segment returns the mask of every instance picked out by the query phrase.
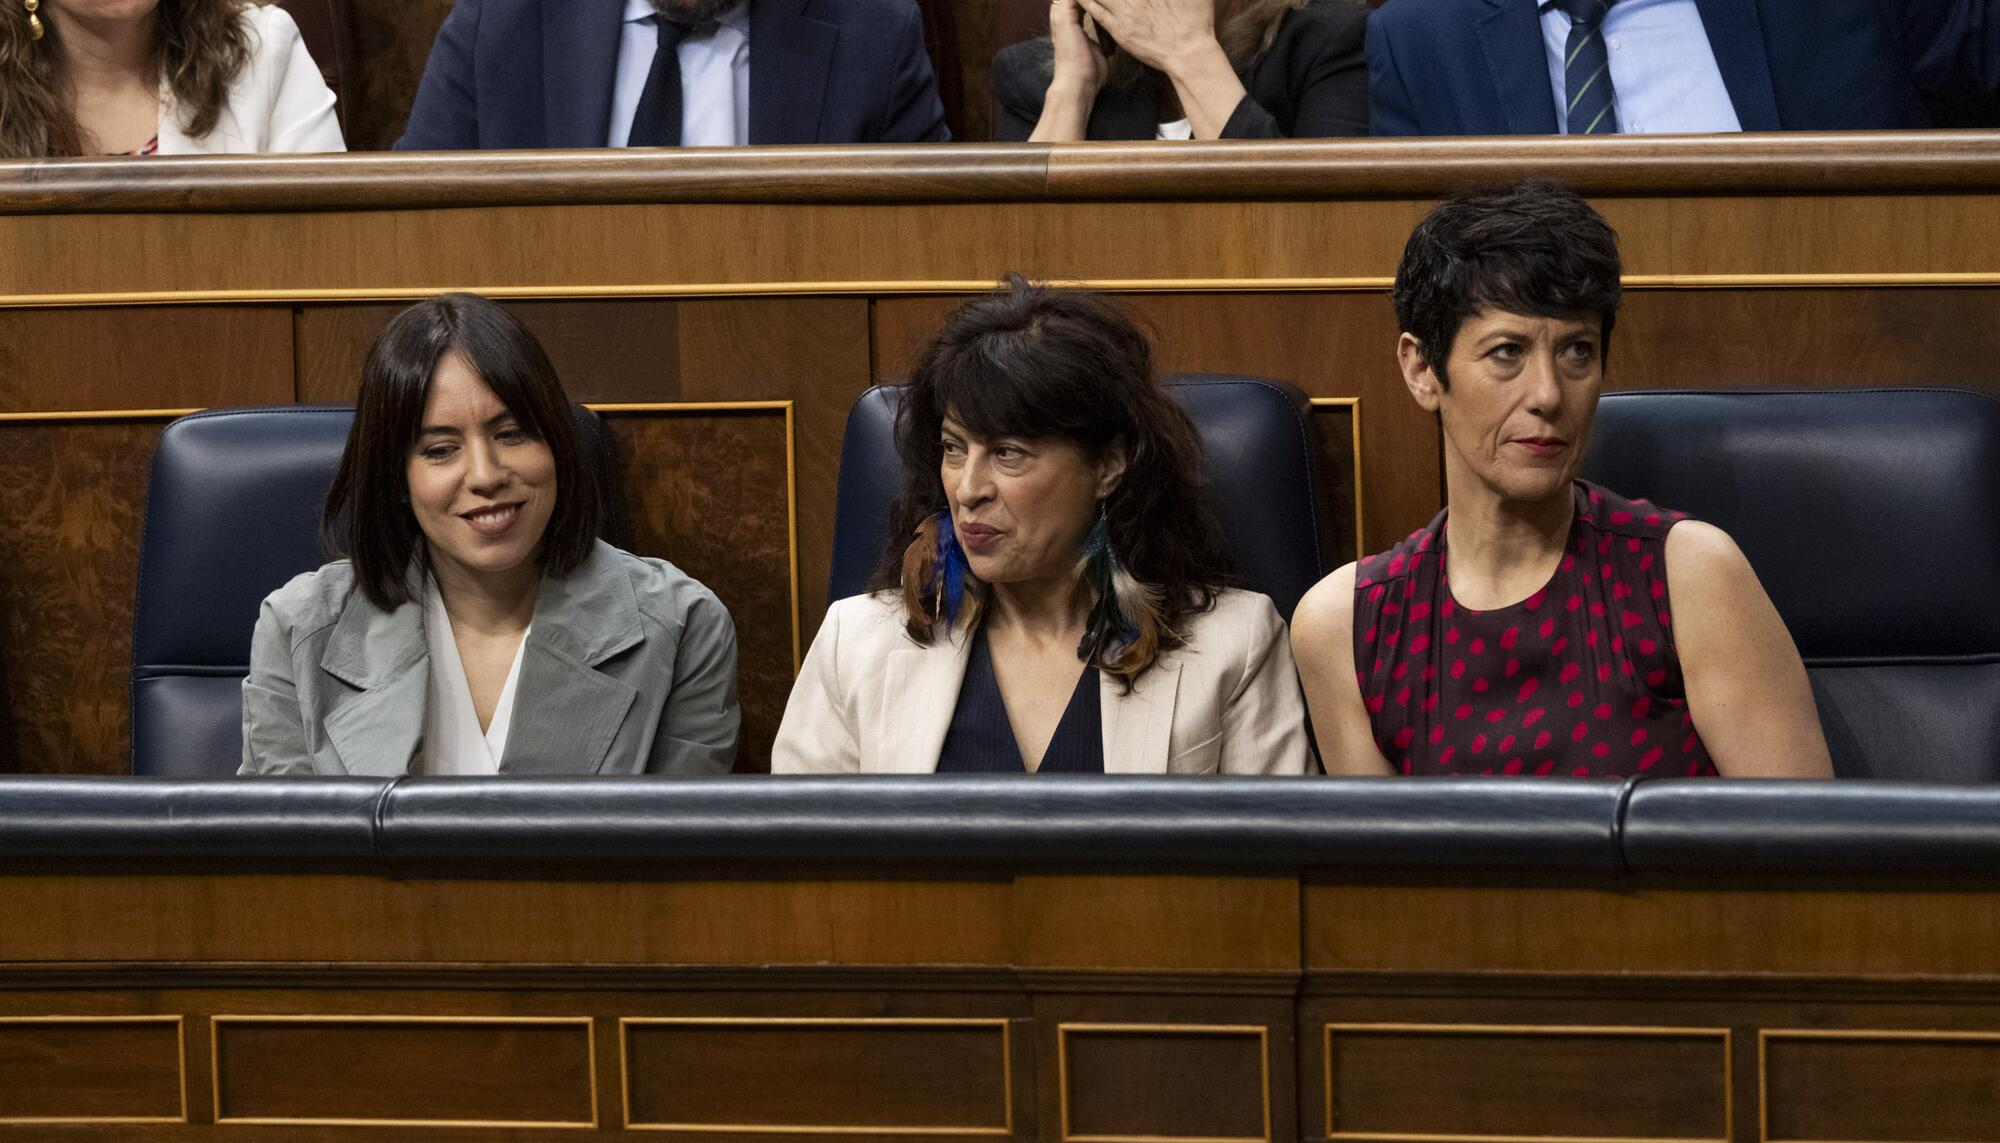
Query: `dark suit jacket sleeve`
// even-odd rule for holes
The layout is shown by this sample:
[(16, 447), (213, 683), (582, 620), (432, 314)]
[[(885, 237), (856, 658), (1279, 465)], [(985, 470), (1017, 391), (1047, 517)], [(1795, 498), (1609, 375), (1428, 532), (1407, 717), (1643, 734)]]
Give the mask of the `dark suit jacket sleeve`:
[(402, 137), (393, 145), (396, 150), (435, 150), (476, 149), (479, 145), (475, 88), (474, 53), (482, 0), (458, 0), (437, 35)]
[(1987, 123), (2000, 111), (2000, 4), (1993, 0), (1890, 0), (1913, 74), (1920, 89), (1959, 112)]
[(991, 135), (994, 141), (1026, 141), (1033, 133), (1043, 111), (1052, 53), (1045, 40), (1030, 40), (1008, 46), (995, 55), (988, 81), (995, 106)]
[[(1258, 65), (1249, 92), (1223, 128), (1223, 139), (1279, 138), (1318, 138), (1362, 135), (1368, 133), (1368, 69), (1363, 44), (1367, 23), (1367, 8), (1347, 0), (1323, 0), (1293, 12), (1282, 27), (1265, 60)], [(1266, 82), (1274, 80), (1282, 86), (1269, 97), (1275, 106), (1282, 99), (1291, 112), (1289, 130), (1259, 99)]]
[(1384, 9), (1377, 9), (1368, 19), (1365, 45), (1369, 93), (1369, 131), (1376, 136), (1403, 136), (1424, 134), (1417, 119), (1416, 108), (1392, 53), (1390, 23), (1384, 19)]
[(925, 48), (921, 15), (913, 2), (908, 7), (903, 26), (896, 35), (891, 86), (882, 124), (873, 141), (890, 143), (907, 142), (946, 142), (951, 139), (929, 57)]

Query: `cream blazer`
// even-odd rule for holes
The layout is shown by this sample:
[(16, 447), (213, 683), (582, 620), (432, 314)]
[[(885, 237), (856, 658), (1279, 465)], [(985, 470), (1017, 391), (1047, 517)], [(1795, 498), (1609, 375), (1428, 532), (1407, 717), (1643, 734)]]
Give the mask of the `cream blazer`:
[[(1268, 596), (1234, 590), (1221, 593), (1213, 610), (1191, 619), (1187, 646), (1162, 656), (1127, 695), (1121, 684), (1105, 675), (1101, 685), (1103, 754), (1107, 774), (1304, 774), (1311, 765), (1301, 693), (1282, 620)], [(926, 773), (935, 772), (969, 659), (971, 639), (964, 633), (921, 647), (906, 635), (901, 596), (885, 593), (843, 599), (832, 606), (804, 662), (773, 747), (773, 774)]]
[(187, 136), (183, 117), (168, 91), (162, 89), (158, 155), (338, 152), (346, 150), (335, 113), (335, 99), (301, 39), (295, 21), (278, 6), (248, 6), (242, 16), (248, 25), (253, 56), (231, 85), (227, 103), (214, 128), (206, 136)]

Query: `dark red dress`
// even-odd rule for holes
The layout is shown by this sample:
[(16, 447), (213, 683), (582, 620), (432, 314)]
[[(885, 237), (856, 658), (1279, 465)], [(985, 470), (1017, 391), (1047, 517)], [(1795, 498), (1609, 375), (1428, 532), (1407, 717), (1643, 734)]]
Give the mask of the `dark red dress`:
[(1457, 606), (1448, 587), (1445, 513), (1395, 547), (1361, 562), (1355, 575), (1354, 650), (1359, 685), (1380, 750), (1404, 774), (1435, 775), (1693, 776), (1717, 773), (1686, 709), (1685, 690), (1671, 627), (1663, 551), (1669, 528), (1686, 517), (1578, 480), (1575, 513), (1564, 559), (1547, 585), (1513, 606), (1482, 612)]

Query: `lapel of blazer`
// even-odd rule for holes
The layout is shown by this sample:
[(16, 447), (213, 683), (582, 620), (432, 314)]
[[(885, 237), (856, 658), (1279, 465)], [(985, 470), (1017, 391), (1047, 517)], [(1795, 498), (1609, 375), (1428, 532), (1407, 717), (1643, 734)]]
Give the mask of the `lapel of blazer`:
[(1491, 10), (1477, 20), (1477, 33), (1495, 89), (1497, 104), (1505, 116), (1508, 134), (1553, 134), (1559, 131), (1555, 102), (1539, 20), (1538, 5), (1520, 0), (1485, 0)]
[(563, 0), (543, 5), (543, 52), (544, 146), (551, 148), (583, 148), (603, 146), (608, 135), (612, 93), (621, 34), (624, 0)]
[(1697, 0), (1698, 12), (1743, 131), (1775, 131), (1781, 128), (1759, 13), (1753, 0)]
[(1105, 773), (1166, 774), (1181, 668), (1180, 656), (1162, 656), (1141, 678), (1129, 694), (1124, 693), (1122, 684), (1108, 674), (1100, 673), (1100, 692)]
[(636, 688), (595, 668), (644, 640), (636, 594), (615, 550), (600, 541), (581, 565), (566, 577), (547, 576), (542, 583), (516, 689), (516, 708), (500, 773), (589, 774), (598, 772), (639, 693)]
[(420, 597), (386, 613), (374, 608), (358, 589), (350, 595), (321, 656), (320, 669), (363, 692), (325, 717), (323, 728), (346, 773), (358, 776), (391, 776), (407, 774), (420, 742), (428, 703), (429, 659), (423, 628), (423, 606)]
[(839, 30), (836, 25), (804, 15), (810, 0), (752, 0), (750, 11), (750, 128), (748, 140), (752, 145), (818, 142), (821, 114)]
[(887, 719), (881, 750), (872, 756), (865, 750), (862, 764), (865, 771), (888, 773), (930, 773), (936, 770), (969, 660), (972, 637), (962, 633), (937, 640), (926, 648), (910, 644), (890, 653), (884, 673)]

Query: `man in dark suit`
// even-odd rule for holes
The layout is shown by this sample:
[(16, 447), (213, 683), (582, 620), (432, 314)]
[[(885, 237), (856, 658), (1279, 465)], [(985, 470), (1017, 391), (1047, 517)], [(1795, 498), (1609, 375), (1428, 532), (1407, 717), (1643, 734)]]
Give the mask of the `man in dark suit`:
[(1389, 0), (1371, 18), (1368, 33), (1372, 133), (1383, 135), (1451, 135), (1897, 129), (1930, 126), (1932, 105), (1989, 117), (2000, 85), (2000, 0)]
[(948, 136), (915, 0), (458, 0), (437, 36), (405, 133), (395, 146), (401, 150), (573, 148), (633, 145), (704, 145), (946, 141)]

